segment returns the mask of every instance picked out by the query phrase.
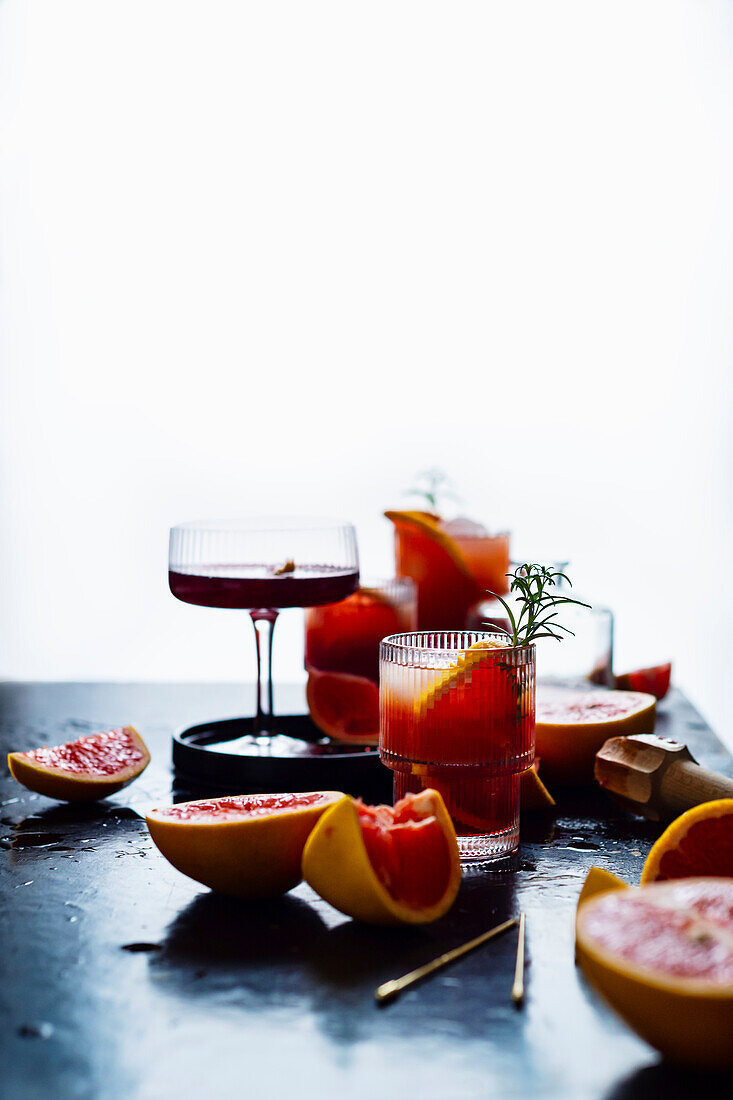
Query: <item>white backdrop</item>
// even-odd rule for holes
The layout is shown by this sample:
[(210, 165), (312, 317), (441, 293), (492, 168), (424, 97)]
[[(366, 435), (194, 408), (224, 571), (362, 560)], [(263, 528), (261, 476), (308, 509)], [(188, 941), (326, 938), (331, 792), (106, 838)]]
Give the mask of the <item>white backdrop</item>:
[[(381, 509), (400, 505), (416, 469), (440, 464), (460, 486), (470, 515), (513, 530), (517, 553), (570, 557), (578, 587), (618, 613), (617, 669), (673, 657), (676, 679), (728, 740), (733, 730), (732, 662), (730, 373), (733, 356), (733, 6), (711, 2), (518, 3), (186, 2), (182, 0), (4, 0), (0, 5), (0, 292), (2, 528), (0, 675), (8, 679), (219, 679), (251, 677), (253, 656), (245, 615), (176, 604), (166, 586), (166, 529), (178, 519), (290, 511), (354, 518), (366, 571), (389, 571), (392, 533)], [(277, 675), (300, 675), (302, 621), (291, 611), (278, 628)]]

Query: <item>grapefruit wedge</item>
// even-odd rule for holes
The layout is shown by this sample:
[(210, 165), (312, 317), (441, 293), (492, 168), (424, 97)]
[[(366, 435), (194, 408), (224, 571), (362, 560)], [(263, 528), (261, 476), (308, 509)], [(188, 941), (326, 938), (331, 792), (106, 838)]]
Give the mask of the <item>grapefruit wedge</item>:
[(578, 960), (589, 980), (619, 1014), (644, 1039), (668, 1058), (695, 1068), (723, 1070), (733, 1068), (733, 879), (705, 877), (605, 891), (596, 895), (579, 907), (576, 923), (576, 949)]
[(654, 729), (656, 700), (652, 695), (636, 692), (593, 690), (589, 691), (541, 686), (537, 689), (536, 718), (536, 753), (542, 759), (543, 777), (553, 784), (572, 786), (592, 784), (595, 755), (609, 737), (652, 733)]
[(671, 662), (658, 666), (637, 670), (617, 676), (615, 680), (615, 687), (619, 689), (644, 692), (654, 695), (658, 701), (664, 698), (670, 688), (671, 672)]
[(314, 722), (322, 732), (337, 740), (359, 744), (376, 744), (379, 732), (379, 690), (377, 684), (368, 678), (340, 672), (325, 672), (312, 668), (308, 671), (308, 679), (306, 691), (309, 710)]
[(11, 752), (8, 757), (9, 768), (15, 779), (30, 790), (58, 800), (73, 802), (92, 801), (107, 797), (131, 783), (147, 766), (150, 760), (148, 749), (134, 727), (128, 726), (97, 733), (57, 746), (47, 746), (25, 752)]
[(720, 799), (699, 805), (687, 811), (670, 824), (653, 846), (644, 865), (641, 880), (642, 884), (654, 881), (700, 876), (721, 876), (733, 878), (733, 799)]
[(441, 796), (431, 788), (408, 796), (393, 806), (368, 806), (346, 795), (324, 814), (309, 837), (303, 855), (302, 870), (306, 882), (331, 905), (347, 915), (376, 925), (420, 924), (433, 921), (444, 915), (455, 900), (461, 881), (460, 861), (454, 828)]
[(534, 811), (549, 810), (557, 804), (539, 775), (539, 758), (536, 758), (531, 766), (522, 772), (520, 778), (520, 805), (521, 811)]
[(298, 794), (259, 794), (230, 796), (184, 803), (150, 811), (146, 816), (149, 832), (158, 850), (177, 870), (200, 883), (222, 893), (243, 898), (261, 898), (279, 896), (301, 882), (301, 857), (305, 843), (312, 829), (325, 810), (344, 797), (340, 792), (323, 791)]
[(416, 583), (418, 594), (417, 630), (443, 630), (464, 629), (468, 609), (485, 595), (484, 589), (476, 583), (456, 542), (439, 528), (439, 517), (431, 513), (416, 511), (388, 511), (384, 514), (395, 525), (395, 565), (397, 575), (411, 578)]

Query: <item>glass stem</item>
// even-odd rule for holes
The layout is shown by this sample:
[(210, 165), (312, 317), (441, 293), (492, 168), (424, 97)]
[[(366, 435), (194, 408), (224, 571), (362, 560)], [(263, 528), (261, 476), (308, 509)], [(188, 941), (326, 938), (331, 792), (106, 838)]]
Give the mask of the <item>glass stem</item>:
[[(272, 654), (274, 627), (278, 614), (278, 610), (263, 610), (259, 609), (250, 611), (255, 633), (257, 664), (257, 679), (256, 712), (253, 731), (255, 735), (267, 733), (273, 713)], [(263, 664), (265, 669), (265, 674), (263, 677)]]

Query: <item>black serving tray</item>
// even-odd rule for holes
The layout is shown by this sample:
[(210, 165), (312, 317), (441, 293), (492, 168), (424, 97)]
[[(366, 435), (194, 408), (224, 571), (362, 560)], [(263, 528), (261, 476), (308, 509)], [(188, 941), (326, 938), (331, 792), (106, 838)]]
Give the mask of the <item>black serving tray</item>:
[(211, 721), (179, 729), (173, 735), (172, 754), (176, 796), (187, 797), (193, 794), (206, 797), (221, 793), (269, 793), (287, 791), (337, 790), (372, 800), (391, 801), (392, 773), (382, 765), (376, 746), (345, 745), (326, 738), (307, 715), (288, 715), (276, 717), (277, 732), (259, 736), (254, 734), (252, 717)]

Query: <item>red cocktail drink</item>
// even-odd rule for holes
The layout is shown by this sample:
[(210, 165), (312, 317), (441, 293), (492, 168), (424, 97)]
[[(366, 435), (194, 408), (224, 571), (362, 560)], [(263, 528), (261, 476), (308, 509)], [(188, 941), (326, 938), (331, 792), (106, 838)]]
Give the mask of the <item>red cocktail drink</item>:
[(206, 607), (246, 609), (280, 609), (294, 607), (310, 607), (342, 600), (354, 591), (358, 583), (359, 571), (315, 566), (294, 567), (291, 571), (279, 571), (277, 566), (225, 564), (196, 564), (195, 571), (169, 571), (169, 586), (173, 595), (185, 602)]
[(377, 742), (379, 728), (379, 656), (381, 640), (388, 635), (414, 628), (416, 624), (416, 602), (414, 585), (406, 578), (360, 585), (356, 592), (340, 603), (310, 608), (305, 615), (305, 666), (308, 673), (308, 699), (312, 718), (324, 732), (336, 738)]
[(380, 679), (380, 755), (384, 764), (394, 771), (394, 799), (430, 786), (440, 791), (453, 818), (463, 857), (483, 860), (502, 857), (514, 850), (518, 843), (520, 775), (534, 759), (535, 683), (534, 646), (509, 647), (502, 636), (471, 632), (400, 635), (382, 641)]
[(423, 630), (465, 629), (469, 624), (471, 612), (486, 596), (487, 589), (504, 594), (508, 587), (506, 575), (509, 569), (509, 537), (507, 533), (491, 534), (482, 526), (466, 519), (445, 522), (436, 514), (425, 512), (386, 512), (395, 525), (395, 567), (397, 575), (411, 578), (418, 588), (418, 629)]

